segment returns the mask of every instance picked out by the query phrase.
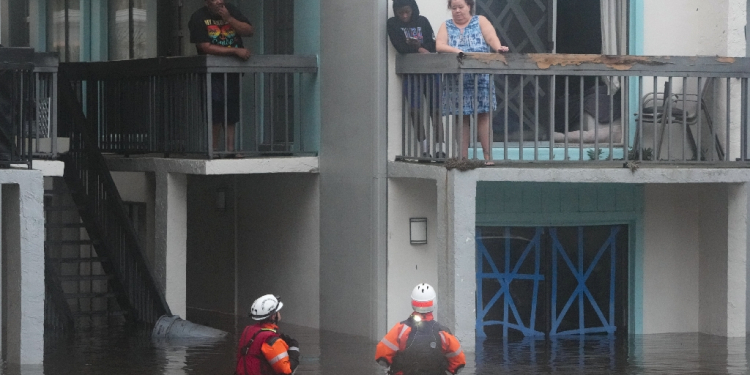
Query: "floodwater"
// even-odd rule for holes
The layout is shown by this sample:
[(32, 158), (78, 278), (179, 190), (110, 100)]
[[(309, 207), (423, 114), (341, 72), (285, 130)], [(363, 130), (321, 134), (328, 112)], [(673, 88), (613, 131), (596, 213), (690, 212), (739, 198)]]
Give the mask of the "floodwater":
[[(504, 374), (748, 374), (747, 344), (745, 339), (730, 339), (698, 334), (658, 334), (617, 338), (598, 336), (551, 340), (529, 340), (510, 342), (487, 340), (477, 340), (476, 350), (467, 353), (467, 367), (460, 373), (465, 375)], [(4, 367), (0, 374), (7, 375), (127, 374), (154, 375), (198, 374), (231, 375), (234, 370), (236, 345), (234, 336), (216, 342), (196, 341), (152, 341), (148, 329), (112, 329), (108, 331), (78, 333), (74, 337), (46, 336), (44, 366)], [(289, 325), (282, 323), (281, 329), (299, 341), (302, 354), (301, 363), (296, 373), (300, 375), (382, 375), (383, 371), (373, 360), (375, 342), (361, 338)]]

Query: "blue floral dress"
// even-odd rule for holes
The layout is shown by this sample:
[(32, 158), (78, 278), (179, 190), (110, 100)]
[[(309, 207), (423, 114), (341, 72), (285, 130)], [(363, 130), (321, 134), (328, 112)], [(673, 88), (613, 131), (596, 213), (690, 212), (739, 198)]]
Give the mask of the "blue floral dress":
[[(477, 102), (477, 113), (485, 113), (490, 111), (490, 100), (492, 104), (492, 111), (497, 108), (494, 82), (490, 82), (489, 74), (464, 74), (463, 89), (463, 115), (469, 115), (474, 113), (474, 102)], [(484, 39), (480, 26), (478, 16), (473, 16), (469, 23), (462, 32), (451, 19), (445, 21), (448, 35), (448, 45), (459, 49), (465, 52), (491, 52), (490, 48)], [(449, 75), (443, 98), (443, 114), (457, 114), (459, 102), (458, 75)], [(474, 83), (476, 77), (477, 83), (477, 98), (474, 97)]]

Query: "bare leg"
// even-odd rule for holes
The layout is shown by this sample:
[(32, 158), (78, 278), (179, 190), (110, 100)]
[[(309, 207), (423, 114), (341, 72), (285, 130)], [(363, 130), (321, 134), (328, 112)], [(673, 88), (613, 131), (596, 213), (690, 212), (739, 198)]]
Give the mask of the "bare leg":
[(227, 131), (226, 138), (221, 138), (223, 127), (223, 123), (214, 123), (212, 129), (213, 143), (213, 147), (214, 151), (223, 151), (232, 152), (234, 151), (235, 129), (235, 124), (231, 124), (227, 125)]
[[(479, 113), (477, 121), (477, 131), (479, 140), (482, 146), (484, 159), (487, 165), (493, 165), (492, 161), (489, 131), (489, 113)], [(463, 123), (462, 150), (462, 158), (468, 158), (468, 151), (470, 135), (470, 116), (464, 116)]]
[(228, 125), (227, 126), (227, 151), (230, 152), (234, 152), (235, 150), (235, 124), (230, 124)]

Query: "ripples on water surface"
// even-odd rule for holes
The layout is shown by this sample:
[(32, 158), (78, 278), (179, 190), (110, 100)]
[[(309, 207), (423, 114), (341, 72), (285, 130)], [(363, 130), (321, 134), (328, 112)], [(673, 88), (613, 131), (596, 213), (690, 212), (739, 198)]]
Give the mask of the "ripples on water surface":
[[(509, 342), (487, 340), (478, 342), (476, 351), (467, 355), (468, 366), (461, 374), (471, 375), (490, 374), (527, 374), (544, 373), (569, 374), (747, 374), (748, 370), (746, 355), (747, 347), (745, 339), (731, 339), (695, 334), (662, 334), (631, 337), (627, 340), (615, 340), (604, 337), (589, 337), (585, 339), (531, 340)], [(45, 365), (3, 369), (2, 375), (132, 374), (155, 375), (190, 374), (232, 375), (235, 362), (235, 337), (216, 342), (166, 341), (151, 341), (149, 330), (111, 330), (98, 335), (80, 334), (70, 338), (46, 336)], [(296, 373), (302, 375), (324, 374), (329, 375), (384, 374), (373, 361), (375, 343), (365, 339), (282, 324), (282, 329), (299, 340), (303, 356), (301, 364)]]

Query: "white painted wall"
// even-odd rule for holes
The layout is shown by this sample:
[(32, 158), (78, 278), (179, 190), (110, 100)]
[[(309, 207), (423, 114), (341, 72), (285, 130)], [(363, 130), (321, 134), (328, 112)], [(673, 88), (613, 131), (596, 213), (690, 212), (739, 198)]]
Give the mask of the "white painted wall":
[(14, 365), (41, 364), (43, 360), (44, 338), (44, 226), (43, 195), (44, 181), (41, 171), (2, 169), (0, 174), (0, 251), (3, 255), (2, 272), (7, 272), (6, 278), (7, 283), (2, 300), (8, 304), (1, 307), (2, 314), (7, 314), (5, 318), (7, 325), (0, 330), (7, 340), (6, 346), (1, 349), (5, 353), (7, 362)]
[(719, 0), (715, 1), (695, 0), (644, 0), (644, 55), (676, 55), (680, 56), (703, 55), (727, 55), (727, 26), (729, 3), (744, 2), (744, 0)]
[[(436, 181), (423, 179), (389, 179), (388, 208), (388, 240), (387, 323), (389, 327), (407, 318), (413, 311), (410, 304), (410, 295), (413, 288), (422, 281), (438, 288), (438, 258), (442, 253), (438, 251), (438, 243), (437, 238), (439, 227), (437, 223), (437, 192)], [(427, 217), (427, 230), (428, 240), (426, 245), (410, 245), (410, 230), (409, 219), (415, 217)]]
[[(650, 184), (645, 187), (644, 218), (645, 233), (643, 255), (643, 333), (699, 332), (713, 335), (732, 336), (743, 335), (745, 330), (746, 277), (745, 268), (747, 229), (741, 230), (747, 219), (747, 195), (742, 184)], [(730, 222), (736, 223), (730, 233)], [(733, 191), (730, 203), (729, 188)], [(731, 268), (734, 262), (739, 266)], [(736, 211), (730, 217), (730, 211)]]
[[(644, 192), (644, 226), (645, 230), (643, 262), (643, 333), (690, 332), (697, 332), (699, 327), (699, 280), (696, 276), (699, 268), (699, 201), (701, 197), (695, 185), (660, 185), (646, 185)], [(696, 204), (683, 204), (686, 202), (696, 202)]]

